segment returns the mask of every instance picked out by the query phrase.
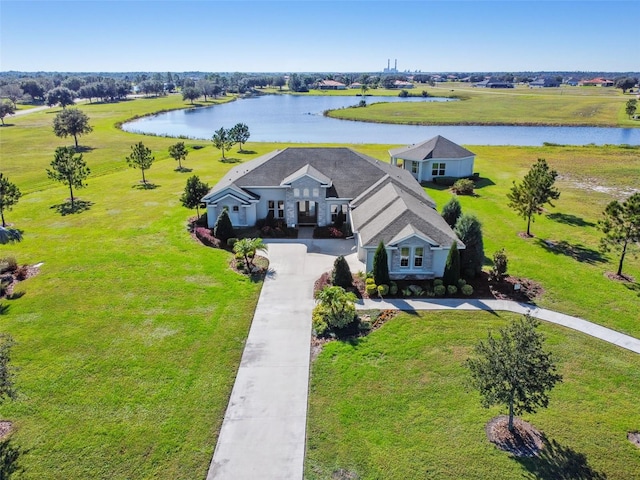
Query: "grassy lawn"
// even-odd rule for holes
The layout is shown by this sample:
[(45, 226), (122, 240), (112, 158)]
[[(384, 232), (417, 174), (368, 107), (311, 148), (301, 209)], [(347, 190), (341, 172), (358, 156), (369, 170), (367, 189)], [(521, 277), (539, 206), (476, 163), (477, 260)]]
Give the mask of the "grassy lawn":
[(487, 329), (498, 330), (511, 315), (456, 312), (452, 313), (402, 314), (369, 336), (354, 343), (335, 342), (328, 344), (313, 365), (310, 392), (306, 477), (310, 480), (331, 478), (386, 479), (426, 478), (431, 479), (509, 479), (520, 478), (551, 479), (566, 478), (624, 480), (640, 477), (640, 462), (637, 449), (626, 438), (627, 431), (640, 428), (640, 415), (637, 408), (637, 393), (640, 388), (640, 359), (638, 355), (557, 326), (542, 324), (541, 330), (547, 338), (547, 348), (553, 352), (564, 381), (552, 391), (549, 408), (523, 417), (546, 435), (549, 444), (539, 459), (518, 460), (487, 442), (484, 426), (491, 417), (506, 412), (498, 407), (482, 409), (478, 393), (466, 386), (467, 371), (462, 365), (475, 344), (486, 337)]
[[(490, 89), (472, 88), (467, 84), (453, 84), (413, 89), (410, 93), (417, 94), (425, 88), (432, 96), (454, 96), (462, 100), (457, 102), (403, 103), (383, 103), (370, 105), (365, 108), (350, 108), (331, 111), (329, 116), (344, 119), (386, 123), (430, 125), (545, 125), (633, 127), (640, 127), (640, 122), (629, 119), (624, 112), (626, 100), (634, 97), (622, 94), (619, 90), (598, 88), (578, 87), (568, 87), (540, 89), (530, 89), (524, 86), (519, 86), (513, 89)], [(397, 95), (397, 91), (390, 91), (393, 96)]]
[[(184, 229), (189, 212), (178, 203), (188, 177), (194, 173), (212, 186), (232, 165), (218, 161), (222, 155), (207, 141), (186, 140), (190, 153), (184, 164), (192, 173), (179, 173), (167, 150), (177, 139), (135, 135), (118, 130), (114, 125), (134, 116), (189, 106), (178, 96), (134, 100), (113, 104), (84, 104), (79, 107), (89, 115), (94, 132), (80, 138), (84, 157), (92, 171), (87, 188), (75, 191), (85, 210), (67, 215), (60, 213), (69, 190), (47, 179), (45, 171), (57, 146), (73, 144), (73, 139), (57, 139), (50, 128), (56, 109), (11, 118), (12, 127), (0, 128), (3, 173), (25, 194), (13, 211), (7, 212), (6, 220), (25, 231), (23, 243), (0, 246), (0, 256), (15, 256), (20, 264), (44, 262), (40, 274), (17, 286), (25, 295), (7, 302), (1, 331), (10, 333), (17, 341), (12, 362), (20, 368), (17, 382), (21, 395), (18, 401), (1, 405), (0, 418), (12, 419), (17, 427), (11, 441), (22, 451), (18, 463), (25, 469), (20, 478), (155, 478), (178, 479), (203, 478), (210, 462), (260, 287), (228, 269), (229, 254), (197, 246)], [(503, 245), (508, 250), (511, 274), (532, 278), (543, 284), (545, 293), (538, 303), (639, 336), (637, 291), (606, 279), (602, 273), (615, 269), (615, 258), (597, 253), (599, 235), (594, 225), (606, 203), (632, 186), (640, 167), (639, 150), (613, 147), (469, 147), (478, 154), (476, 168), (485, 179), (476, 197), (461, 198), (464, 211), (476, 214), (485, 225), (485, 251), (488, 256)], [(516, 233), (524, 229), (524, 221), (505, 207), (505, 194), (513, 179), (519, 178), (538, 157), (545, 157), (561, 174), (561, 200), (533, 225), (534, 239), (522, 240)], [(153, 152), (157, 161), (145, 175), (157, 188), (140, 189), (141, 172), (127, 168), (125, 160), (132, 144), (142, 140)], [(244, 161), (287, 145), (248, 143), (243, 154), (231, 150), (226, 156)], [(576, 248), (563, 254), (546, 249), (538, 239), (565, 240)], [(356, 145), (358, 151), (386, 160), (388, 145)], [(640, 280), (640, 260), (628, 258), (624, 271)], [(428, 189), (440, 206), (450, 198), (446, 190)], [(606, 192), (587, 189), (592, 185), (611, 188)], [(471, 420), (481, 426), (486, 411)], [(573, 441), (564, 443), (582, 451)]]

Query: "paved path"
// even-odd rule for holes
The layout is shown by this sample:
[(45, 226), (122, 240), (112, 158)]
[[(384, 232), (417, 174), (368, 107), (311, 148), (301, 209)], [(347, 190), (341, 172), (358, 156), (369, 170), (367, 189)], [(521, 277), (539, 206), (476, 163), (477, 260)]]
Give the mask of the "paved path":
[(306, 422), (310, 355), (311, 313), (314, 305), (313, 294), (313, 283), (322, 273), (331, 270), (336, 255), (345, 254), (354, 272), (363, 269), (356, 260), (352, 242), (300, 240), (296, 242), (269, 243), (268, 250), (271, 273), (264, 282), (213, 458), (206, 480), (275, 480), (302, 479), (306, 437)]
[[(357, 260), (352, 243), (327, 240), (299, 239), (295, 241), (269, 241), (268, 250), (271, 271), (263, 285), (212, 461), (206, 480), (302, 480), (306, 439), (306, 423), (310, 357), (311, 313), (314, 303), (312, 296), (313, 284), (320, 274), (330, 270), (336, 255), (345, 255), (353, 272), (363, 270), (363, 265)], [(500, 300), (428, 299), (364, 300), (357, 305), (358, 309), (443, 310), (478, 310), (509, 311), (522, 314), (528, 313), (540, 319), (580, 331), (640, 354), (640, 340), (577, 318), (521, 303)]]
[(363, 300), (357, 305), (357, 309), (394, 309), (414, 311), (419, 310), (473, 310), (506, 311), (522, 314), (528, 313), (533, 317), (579, 331), (640, 354), (640, 340), (635, 338), (579, 318), (540, 308), (528, 304), (505, 300), (445, 299), (438, 300), (434, 299), (390, 299), (388, 300)]

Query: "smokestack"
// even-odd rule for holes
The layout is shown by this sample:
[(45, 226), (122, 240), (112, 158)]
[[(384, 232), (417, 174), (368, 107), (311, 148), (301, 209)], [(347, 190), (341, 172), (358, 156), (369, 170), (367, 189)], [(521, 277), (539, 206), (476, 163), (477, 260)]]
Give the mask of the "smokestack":
[(397, 70), (397, 59), (395, 59), (395, 61), (394, 70), (398, 71)]
[(388, 63), (387, 70), (391, 69), (390, 68), (390, 59), (388, 59)]

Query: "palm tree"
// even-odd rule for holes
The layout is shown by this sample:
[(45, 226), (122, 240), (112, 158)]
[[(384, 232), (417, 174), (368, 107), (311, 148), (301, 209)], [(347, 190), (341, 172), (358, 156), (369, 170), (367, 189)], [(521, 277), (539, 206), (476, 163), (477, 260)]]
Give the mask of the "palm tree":
[(233, 249), (235, 253), (243, 255), (246, 265), (250, 270), (254, 265), (254, 257), (257, 251), (265, 251), (267, 247), (264, 243), (262, 238), (245, 238), (237, 241), (234, 245)]

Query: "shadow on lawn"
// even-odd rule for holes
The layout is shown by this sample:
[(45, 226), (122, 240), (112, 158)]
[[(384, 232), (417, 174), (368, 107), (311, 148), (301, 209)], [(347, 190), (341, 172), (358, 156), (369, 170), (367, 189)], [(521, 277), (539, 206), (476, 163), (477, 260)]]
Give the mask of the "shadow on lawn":
[(640, 297), (640, 282), (636, 282), (634, 283), (628, 283), (624, 284), (625, 287), (631, 291), (636, 292), (638, 297)]
[(13, 473), (24, 470), (18, 465), (19, 458), (22, 453), (19, 448), (12, 445), (10, 437), (5, 439), (0, 440), (0, 479), (10, 479)]
[(62, 216), (79, 213), (89, 210), (94, 204), (92, 201), (78, 200), (76, 199), (73, 204), (69, 201), (64, 202), (64, 203), (51, 206), (50, 208), (54, 210)]
[(550, 240), (536, 239), (536, 243), (546, 250), (555, 254), (561, 254), (572, 258), (582, 263), (594, 264), (606, 262), (606, 258), (597, 250), (591, 249), (579, 244), (572, 244), (564, 240), (558, 242)]
[(557, 213), (546, 214), (547, 218), (556, 222), (572, 226), (585, 227), (587, 226), (592, 227), (596, 225), (595, 223), (589, 222), (580, 217), (571, 214)]
[(603, 473), (594, 470), (589, 464), (585, 455), (574, 450), (570, 447), (562, 445), (554, 440), (549, 441), (545, 436), (543, 439), (544, 446), (537, 456), (531, 457), (513, 457), (529, 472), (523, 477), (532, 480), (606, 480), (607, 476)]
[(148, 182), (144, 183), (140, 183), (132, 186), (133, 189), (144, 190), (152, 190), (157, 188), (161, 186), (160, 185)]

